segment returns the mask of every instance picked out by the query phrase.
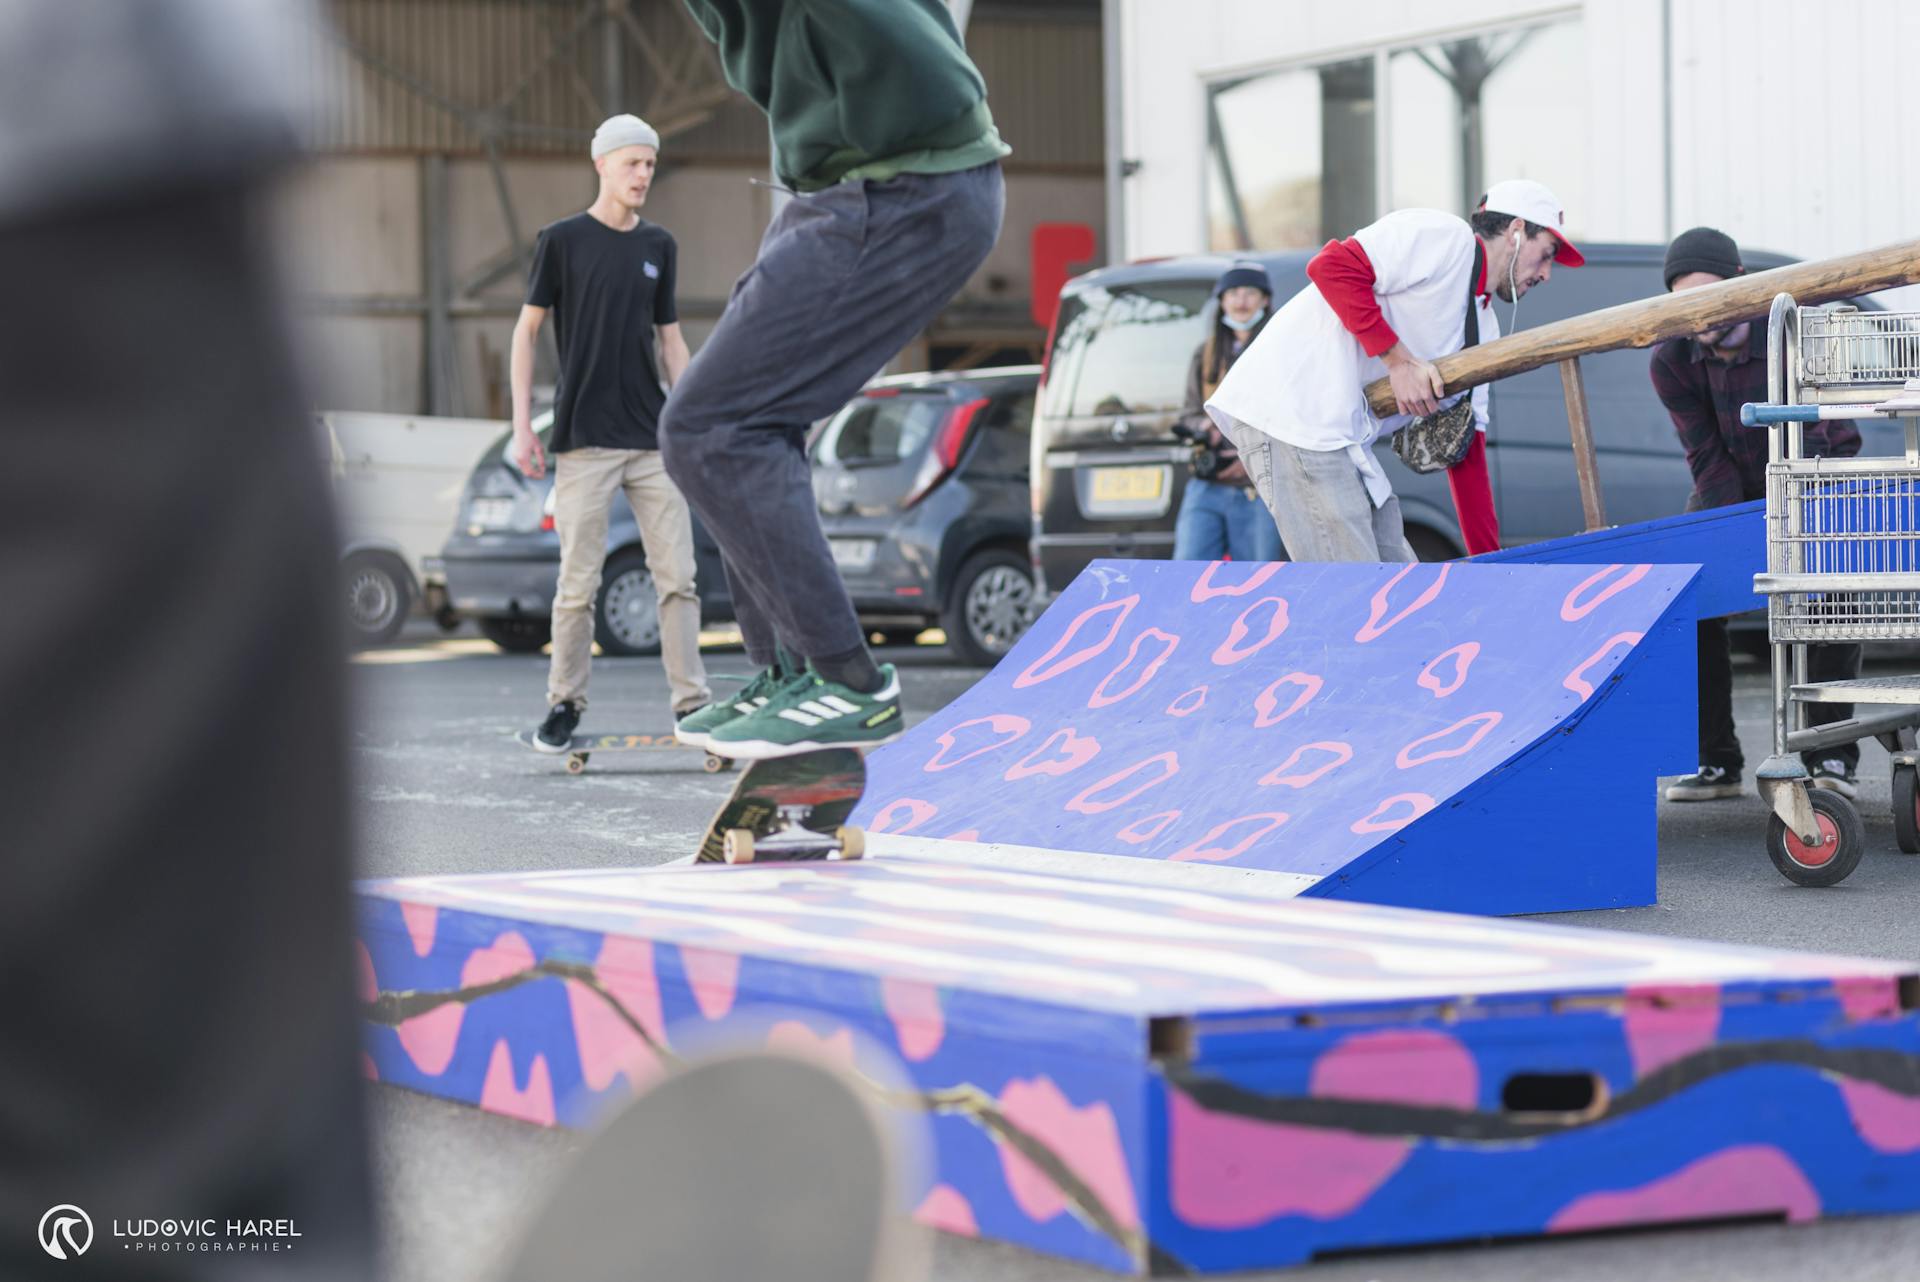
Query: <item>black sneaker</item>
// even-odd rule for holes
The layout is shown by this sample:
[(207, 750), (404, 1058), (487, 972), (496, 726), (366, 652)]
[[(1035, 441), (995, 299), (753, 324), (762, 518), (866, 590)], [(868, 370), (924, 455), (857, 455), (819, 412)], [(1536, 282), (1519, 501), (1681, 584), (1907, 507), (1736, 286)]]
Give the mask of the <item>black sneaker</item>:
[(581, 718), (581, 711), (573, 701), (563, 701), (553, 705), (546, 718), (534, 734), (533, 745), (539, 752), (558, 753), (566, 751), (571, 747), (573, 734)]
[(1665, 791), (1666, 800), (1672, 802), (1689, 802), (1732, 798), (1740, 796), (1742, 792), (1740, 771), (1716, 766), (1703, 765), (1695, 774), (1676, 779)]
[(1833, 792), (1852, 800), (1857, 794), (1857, 774), (1843, 759), (1831, 758), (1819, 761), (1809, 767), (1810, 783), (1814, 787)]

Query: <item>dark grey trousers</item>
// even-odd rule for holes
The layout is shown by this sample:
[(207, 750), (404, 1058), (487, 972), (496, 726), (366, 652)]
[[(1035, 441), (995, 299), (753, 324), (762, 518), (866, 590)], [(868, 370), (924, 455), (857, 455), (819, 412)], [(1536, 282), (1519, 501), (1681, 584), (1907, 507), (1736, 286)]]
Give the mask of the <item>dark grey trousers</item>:
[(809, 425), (839, 409), (946, 305), (984, 260), (998, 236), (1005, 201), (1000, 167), (996, 162), (956, 174), (902, 176), (882, 182), (852, 182), (789, 200), (766, 231), (756, 262), (736, 284), (725, 312), (669, 398), (659, 430), (667, 470), (719, 544), (748, 653), (759, 665), (771, 662), (776, 643), (809, 658), (844, 655), (861, 647), (864, 637), (819, 523), (804, 440)]

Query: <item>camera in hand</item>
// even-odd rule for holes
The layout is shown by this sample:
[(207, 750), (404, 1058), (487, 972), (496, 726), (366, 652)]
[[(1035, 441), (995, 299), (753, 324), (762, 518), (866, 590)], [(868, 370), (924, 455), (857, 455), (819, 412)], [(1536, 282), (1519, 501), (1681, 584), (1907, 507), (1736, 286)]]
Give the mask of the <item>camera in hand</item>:
[(1175, 423), (1171, 430), (1175, 436), (1188, 442), (1191, 448), (1190, 465), (1194, 476), (1201, 480), (1212, 480), (1228, 465), (1220, 450), (1215, 447), (1204, 433), (1198, 432), (1185, 424)]

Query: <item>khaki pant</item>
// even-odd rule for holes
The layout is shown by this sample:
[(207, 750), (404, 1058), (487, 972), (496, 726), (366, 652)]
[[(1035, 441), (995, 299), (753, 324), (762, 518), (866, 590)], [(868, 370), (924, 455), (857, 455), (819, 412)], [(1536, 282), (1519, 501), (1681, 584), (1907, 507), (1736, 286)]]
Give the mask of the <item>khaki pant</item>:
[(610, 505), (616, 491), (623, 491), (634, 510), (658, 602), (662, 653), (676, 715), (704, 705), (711, 698), (698, 645), (700, 607), (695, 584), (695, 556), (689, 507), (666, 473), (658, 451), (581, 447), (554, 456), (554, 516), (561, 543), (561, 568), (552, 610), (552, 651), (548, 703), (574, 701), (584, 712), (594, 628), (593, 603), (602, 578)]

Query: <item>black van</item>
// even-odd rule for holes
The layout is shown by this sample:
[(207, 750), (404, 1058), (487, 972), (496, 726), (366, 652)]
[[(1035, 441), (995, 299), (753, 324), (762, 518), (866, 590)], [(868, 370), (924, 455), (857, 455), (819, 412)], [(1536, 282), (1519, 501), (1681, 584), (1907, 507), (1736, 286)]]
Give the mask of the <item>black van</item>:
[[(1170, 430), (1181, 411), (1188, 365), (1212, 320), (1211, 284), (1232, 260), (1199, 255), (1102, 268), (1065, 285), (1049, 347), (1032, 433), (1033, 559), (1042, 596), (1062, 589), (1095, 557), (1169, 557), (1189, 452)], [(1503, 541), (1511, 546), (1576, 533), (1583, 521), (1559, 373), (1548, 366), (1492, 384), (1488, 453)], [(1618, 525), (1680, 513), (1692, 488), (1690, 474), (1669, 418), (1651, 388), (1647, 351), (1622, 350), (1587, 356), (1582, 362), (1596, 435), (1607, 519)], [(1587, 265), (1562, 272), (1519, 302), (1519, 319), (1528, 328), (1662, 293), (1664, 246), (1640, 244), (1583, 245)], [(1416, 475), (1401, 464), (1383, 439), (1376, 448), (1402, 505), (1409, 542), (1422, 560), (1449, 559), (1464, 552), (1444, 473)], [(1281, 304), (1306, 285), (1308, 251), (1245, 255), (1265, 264)], [(1866, 454), (1899, 453), (1898, 429), (1889, 424), (1862, 424)], [(1780, 255), (1748, 252), (1749, 270), (1762, 270), (1793, 261)], [(1511, 305), (1495, 300), (1503, 331), (1510, 327)]]

